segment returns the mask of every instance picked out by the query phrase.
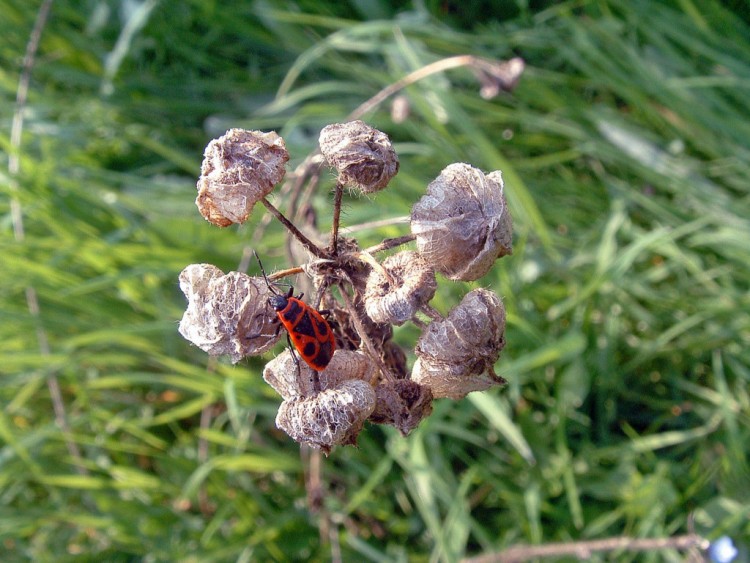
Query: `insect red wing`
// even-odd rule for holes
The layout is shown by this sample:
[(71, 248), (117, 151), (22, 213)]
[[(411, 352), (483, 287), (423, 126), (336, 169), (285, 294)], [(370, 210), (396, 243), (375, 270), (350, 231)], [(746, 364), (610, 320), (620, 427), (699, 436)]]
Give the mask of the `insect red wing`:
[(279, 318), (284, 325), (296, 350), (307, 364), (316, 371), (322, 371), (329, 363), (335, 349), (335, 341), (328, 322), (314, 309), (297, 298), (289, 298), (287, 307), (277, 313)]

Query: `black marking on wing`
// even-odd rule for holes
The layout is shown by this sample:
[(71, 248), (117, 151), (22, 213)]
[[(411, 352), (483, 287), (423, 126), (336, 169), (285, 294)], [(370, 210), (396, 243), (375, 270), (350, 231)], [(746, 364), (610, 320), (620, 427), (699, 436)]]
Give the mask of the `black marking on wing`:
[(284, 310), (279, 313), (283, 318), (283, 320), (289, 323), (294, 324), (301, 315), (307, 316), (306, 311), (300, 303), (292, 299), (289, 299), (287, 306)]
[(313, 365), (323, 368), (327, 366), (330, 362), (333, 354), (333, 348), (329, 340), (325, 342), (321, 343), (317, 355), (312, 358)]
[(323, 337), (327, 337), (329, 332), (329, 328), (327, 322), (323, 319), (319, 319), (315, 319), (315, 325), (317, 329), (319, 336)]
[[(309, 311), (304, 311), (304, 314), (298, 318), (297, 322), (293, 325), (292, 330), (295, 334), (299, 334), (305, 336), (315, 338), (316, 334), (313, 327), (313, 323)], [(298, 308), (300, 306), (295, 303)]]
[(312, 358), (316, 353), (317, 346), (315, 342), (309, 340), (304, 346), (302, 353), (305, 358)]

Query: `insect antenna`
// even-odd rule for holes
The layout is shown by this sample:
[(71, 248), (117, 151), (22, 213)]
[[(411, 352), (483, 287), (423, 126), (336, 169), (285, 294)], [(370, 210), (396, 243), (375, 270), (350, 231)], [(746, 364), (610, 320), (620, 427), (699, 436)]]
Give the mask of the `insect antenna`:
[(257, 253), (257, 251), (253, 250), (253, 253), (259, 265), (260, 270), (267, 285), (270, 291), (275, 295), (282, 295), (277, 291), (275, 286), (282, 286), (293, 287), (292, 284), (286, 283), (275, 282), (270, 281), (267, 275), (263, 265)]

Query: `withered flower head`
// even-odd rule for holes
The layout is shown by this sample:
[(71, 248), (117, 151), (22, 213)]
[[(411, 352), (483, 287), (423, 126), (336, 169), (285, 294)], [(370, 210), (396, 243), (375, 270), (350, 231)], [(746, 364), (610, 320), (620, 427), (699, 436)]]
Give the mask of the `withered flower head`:
[(386, 340), (382, 346), (382, 357), (385, 367), (390, 371), (392, 375), (398, 379), (408, 379), (409, 375), (407, 369), (407, 359), (406, 354), (402, 348), (392, 340)]
[(376, 400), (375, 391), (369, 383), (359, 380), (342, 381), (338, 386), (324, 390), (314, 396), (292, 398), (282, 402), (276, 417), (276, 425), (296, 441), (323, 450), (327, 455), (334, 445), (356, 445), (356, 439), (365, 421), (373, 411)]
[(372, 269), (368, 277), (364, 299), (366, 314), (376, 322), (400, 325), (412, 318), (418, 309), (432, 299), (435, 293), (437, 286), (433, 269), (418, 253), (411, 251), (403, 251), (387, 258), (382, 265), (388, 277), (387, 278), (376, 268)]
[(221, 270), (209, 264), (193, 264), (186, 267), (179, 276), (180, 287), (188, 300), (188, 306), (179, 325), (179, 331), (181, 335), (211, 355), (229, 355), (234, 363), (249, 355), (258, 355), (268, 350), (282, 337), (276, 333), (276, 327), (269, 320), (269, 311), (267, 307), (267, 299), (270, 294), (263, 278), (254, 278), (238, 272), (231, 272), (225, 275)]
[(205, 149), (200, 178), (197, 185), (198, 191), (196, 202), (200, 212), (209, 222), (221, 227), (246, 221), (254, 205), (273, 190), (274, 186), (282, 180), (285, 174), (284, 164), (289, 160), (289, 154), (281, 137), (274, 132), (265, 133), (240, 129), (231, 129), (223, 136), (210, 142)]
[(477, 64), (473, 69), (479, 80), (482, 85), (480, 95), (485, 99), (491, 99), (497, 96), (501, 91), (512, 92), (516, 87), (525, 68), (525, 61), (519, 57), (515, 57), (506, 61), (500, 62), (478, 59)]
[(456, 399), (464, 398), (469, 392), (485, 390), (494, 385), (502, 384), (506, 381), (495, 374), (493, 367), (504, 345), (505, 311), (502, 302), (496, 294), (486, 289), (475, 289), (467, 294), (458, 306), (451, 311), (446, 319), (430, 323), (418, 341), (416, 349), (417, 360), (412, 371), (412, 380), (430, 388), (435, 398), (446, 397)]
[[(286, 400), (302, 397), (309, 397), (320, 391), (335, 387), (348, 380), (359, 380), (370, 382), (375, 378), (375, 364), (362, 353), (349, 350), (337, 349), (326, 369), (316, 374), (311, 368), (301, 361), (297, 363), (292, 356), (290, 350), (286, 350), (268, 363), (263, 372), (263, 378), (272, 387)], [(317, 375), (320, 389), (315, 389), (315, 379)]]
[(319, 141), (321, 151), (328, 163), (338, 171), (340, 183), (352, 188), (356, 188), (365, 194), (376, 192), (384, 188), (396, 174), (399, 168), (398, 158), (387, 135), (359, 120), (345, 123), (328, 125), (321, 131)]
[(432, 402), (433, 396), (430, 388), (410, 380), (397, 380), (392, 382), (382, 383), (375, 388), (376, 398), (376, 406), (369, 419), (373, 423), (393, 425), (405, 436), (418, 425), (421, 420), (429, 416), (432, 411)]
[(503, 192), (503, 183), (500, 170), (486, 175), (476, 168), (464, 163), (456, 163), (448, 166), (441, 173), (427, 188), (427, 192), (413, 208), (411, 218), (411, 231), (415, 235), (418, 251), (435, 269), (450, 279), (468, 281), (475, 280), (487, 273), (496, 259), (512, 253), (512, 223)]

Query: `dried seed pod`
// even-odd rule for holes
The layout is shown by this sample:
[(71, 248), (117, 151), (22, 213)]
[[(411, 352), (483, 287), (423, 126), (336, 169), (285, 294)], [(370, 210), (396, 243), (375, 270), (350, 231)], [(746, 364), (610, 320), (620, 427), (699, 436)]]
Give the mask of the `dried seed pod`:
[(433, 396), (429, 387), (421, 385), (411, 380), (399, 380), (392, 382), (382, 383), (375, 388), (376, 398), (376, 406), (369, 419), (372, 423), (393, 425), (405, 436), (432, 412), (432, 402)]
[(282, 402), (276, 417), (276, 425), (296, 441), (323, 450), (327, 455), (334, 445), (356, 445), (356, 439), (365, 421), (373, 411), (376, 402), (375, 391), (369, 383), (359, 380), (344, 381), (336, 387), (327, 389), (313, 396), (293, 398)]
[[(347, 380), (361, 380), (370, 383), (375, 375), (375, 366), (371, 360), (362, 353), (348, 350), (337, 349), (325, 370), (316, 373), (303, 362), (299, 362), (299, 368), (290, 351), (286, 350), (268, 363), (265, 367), (263, 373), (264, 380), (272, 387), (286, 400), (302, 397), (314, 396), (319, 391), (334, 388)], [(317, 376), (319, 388), (315, 388), (315, 380)]]
[(465, 295), (460, 304), (451, 311), (446, 319), (432, 322), (424, 331), (416, 346), (417, 360), (413, 368), (411, 379), (430, 388), (435, 398), (447, 397), (457, 399), (465, 397), (469, 392), (484, 390), (494, 385), (506, 383), (504, 379), (496, 375), (493, 368), (504, 346), (505, 312), (502, 302), (496, 294), (486, 289), (476, 289)]
[(525, 69), (525, 61), (521, 58), (515, 57), (506, 61), (500, 62), (480, 59), (478, 65), (473, 69), (482, 86), (479, 94), (485, 99), (491, 99), (497, 96), (501, 91), (512, 92), (516, 87)]
[(432, 299), (437, 287), (434, 271), (418, 253), (411, 251), (403, 251), (387, 258), (382, 265), (389, 278), (384, 277), (382, 273), (375, 268), (372, 269), (368, 278), (364, 299), (366, 314), (376, 322), (400, 325), (412, 318), (418, 309)]
[(246, 356), (261, 354), (271, 348), (282, 336), (276, 332), (276, 326), (269, 321), (273, 318), (267, 307), (267, 299), (271, 295), (263, 278), (254, 278), (238, 272), (231, 272), (225, 275), (221, 270), (209, 264), (193, 264), (186, 267), (179, 276), (180, 286), (189, 303), (178, 327), (181, 335), (211, 355), (229, 355), (234, 364)]
[(383, 189), (397, 173), (399, 168), (398, 158), (387, 135), (359, 120), (345, 123), (327, 125), (321, 132), (319, 142), (322, 153), (330, 165), (338, 171), (340, 183), (352, 188), (356, 188), (365, 193), (372, 193)]
[(289, 154), (281, 137), (274, 132), (265, 133), (240, 129), (231, 129), (223, 136), (210, 142), (205, 149), (200, 178), (197, 185), (198, 191), (196, 202), (200, 212), (209, 222), (221, 227), (246, 221), (254, 205), (273, 190), (274, 186), (281, 181), (285, 173), (284, 165), (289, 160)]
[(398, 379), (408, 379), (407, 364), (407, 359), (406, 354), (402, 348), (392, 340), (388, 340), (382, 344), (382, 358), (385, 365), (394, 376)]
[(385, 342), (392, 338), (393, 334), (393, 325), (386, 323), (376, 323), (365, 313), (362, 298), (358, 293), (353, 300), (354, 312), (340, 308), (333, 309), (333, 317), (338, 325), (341, 336), (347, 340), (342, 347), (354, 349), (359, 349), (361, 342), (360, 332), (367, 334), (371, 342), (377, 345)]
[(487, 273), (496, 259), (512, 253), (512, 222), (503, 192), (504, 186), (500, 170), (486, 175), (479, 170), (463, 163), (448, 165), (427, 188), (427, 193), (413, 207), (411, 218), (411, 231), (416, 236), (417, 250), (435, 269), (450, 279), (468, 281), (475, 280)]

